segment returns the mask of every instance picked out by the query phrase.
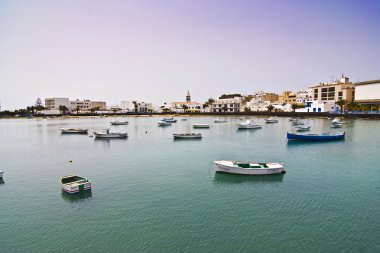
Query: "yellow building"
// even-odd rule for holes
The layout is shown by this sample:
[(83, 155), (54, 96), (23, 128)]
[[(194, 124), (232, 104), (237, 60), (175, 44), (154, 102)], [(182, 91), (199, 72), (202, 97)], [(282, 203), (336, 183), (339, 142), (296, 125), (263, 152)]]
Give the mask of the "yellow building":
[(311, 87), (313, 90), (313, 100), (316, 101), (330, 101), (330, 102), (342, 100), (347, 100), (345, 101), (350, 102), (354, 101), (355, 97), (355, 86), (351, 81), (350, 83), (349, 78), (345, 77), (342, 74), (342, 78), (333, 82), (327, 83), (321, 83), (315, 86)]

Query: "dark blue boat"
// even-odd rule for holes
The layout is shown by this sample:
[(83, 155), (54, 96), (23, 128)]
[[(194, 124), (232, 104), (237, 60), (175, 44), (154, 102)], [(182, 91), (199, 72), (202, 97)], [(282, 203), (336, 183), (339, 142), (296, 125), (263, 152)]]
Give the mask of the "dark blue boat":
[(327, 133), (316, 134), (310, 133), (306, 134), (292, 133), (287, 132), (287, 139), (290, 140), (295, 140), (314, 141), (325, 141), (336, 140), (340, 140), (345, 138), (345, 132)]

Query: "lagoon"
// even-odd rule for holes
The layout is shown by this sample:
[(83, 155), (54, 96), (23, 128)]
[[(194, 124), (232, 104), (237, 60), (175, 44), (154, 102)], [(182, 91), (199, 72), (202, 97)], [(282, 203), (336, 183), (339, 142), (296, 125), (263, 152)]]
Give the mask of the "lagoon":
[[(380, 120), (346, 119), (342, 129), (347, 133), (344, 141), (322, 143), (286, 142), (286, 132), (293, 128), (287, 118), (279, 118), (279, 124), (265, 124), (264, 117), (232, 117), (226, 117), (227, 123), (213, 123), (216, 117), (187, 117), (188, 121), (179, 120), (170, 127), (157, 127), (158, 117), (133, 117), (29, 119), (0, 119), (0, 170), (4, 170), (4, 179), (0, 186), (0, 252), (236, 252), (380, 252), (380, 246), (380, 195), (379, 136)], [(287, 173), (283, 175), (252, 177), (214, 173), (211, 161), (223, 159), (271, 162), (283, 162)], [(108, 127), (116, 131), (127, 130), (129, 137), (125, 140), (96, 140), (85, 135), (60, 135), (60, 127), (89, 127), (91, 132)], [(93, 191), (72, 196), (60, 191), (60, 176), (73, 173), (89, 178), (92, 182)], [(330, 131), (330, 120), (322, 118), (306, 119), (314, 131)], [(264, 125), (262, 129), (237, 131), (236, 123), (248, 118)], [(203, 133), (202, 140), (173, 140), (172, 134), (190, 131)], [(110, 126), (109, 120), (129, 120), (128, 126)], [(210, 129), (192, 129), (192, 124), (210, 124)]]

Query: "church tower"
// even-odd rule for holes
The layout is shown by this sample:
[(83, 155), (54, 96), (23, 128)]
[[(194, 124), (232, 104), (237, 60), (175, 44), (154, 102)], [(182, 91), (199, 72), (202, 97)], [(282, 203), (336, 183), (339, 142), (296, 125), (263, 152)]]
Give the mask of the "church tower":
[(186, 102), (191, 102), (191, 97), (189, 91), (189, 89), (186, 96)]

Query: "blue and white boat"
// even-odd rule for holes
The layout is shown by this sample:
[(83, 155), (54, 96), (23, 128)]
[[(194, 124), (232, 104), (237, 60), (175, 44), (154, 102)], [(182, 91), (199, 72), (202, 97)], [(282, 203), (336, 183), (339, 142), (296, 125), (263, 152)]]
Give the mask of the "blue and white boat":
[(178, 121), (172, 117), (170, 118), (163, 118), (163, 120), (167, 122), (175, 123)]
[(345, 132), (327, 133), (322, 133), (318, 134), (314, 133), (303, 134), (299, 133), (289, 133), (288, 131), (287, 135), (287, 139), (290, 140), (294, 140), (313, 141), (322, 141), (337, 140), (341, 140), (345, 138)]
[(159, 120), (161, 121), (158, 121), (157, 125), (158, 123), (158, 126), (171, 126), (172, 124), (173, 123), (163, 120)]

